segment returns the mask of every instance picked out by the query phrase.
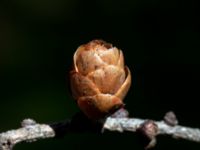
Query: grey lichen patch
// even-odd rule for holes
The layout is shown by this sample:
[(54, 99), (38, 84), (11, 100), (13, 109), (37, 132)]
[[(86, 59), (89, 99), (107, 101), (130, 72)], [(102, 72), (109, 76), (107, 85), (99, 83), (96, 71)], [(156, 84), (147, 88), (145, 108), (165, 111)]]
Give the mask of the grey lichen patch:
[(32, 119), (25, 119), (21, 122), (21, 126), (24, 127), (34, 125), (36, 124), (36, 121)]

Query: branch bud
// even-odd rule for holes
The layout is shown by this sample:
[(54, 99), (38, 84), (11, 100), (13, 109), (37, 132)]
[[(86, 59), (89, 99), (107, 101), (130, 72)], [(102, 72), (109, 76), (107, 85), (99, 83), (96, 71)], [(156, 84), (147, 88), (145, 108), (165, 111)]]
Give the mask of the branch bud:
[(104, 117), (109, 114), (114, 112), (120, 108), (124, 106), (123, 100), (127, 93), (130, 87), (131, 83), (131, 75), (130, 71), (128, 67), (124, 66), (124, 59), (122, 51), (108, 43), (104, 41), (100, 40), (94, 40), (86, 44), (80, 46), (76, 51), (73, 58), (73, 63), (74, 69), (70, 73), (70, 82), (73, 96), (76, 100), (80, 109), (91, 119), (98, 119)]

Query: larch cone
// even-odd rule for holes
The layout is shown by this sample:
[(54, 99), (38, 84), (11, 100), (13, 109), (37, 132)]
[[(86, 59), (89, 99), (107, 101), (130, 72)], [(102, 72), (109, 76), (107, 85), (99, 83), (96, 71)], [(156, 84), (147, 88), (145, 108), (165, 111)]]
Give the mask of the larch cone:
[(87, 116), (91, 119), (99, 119), (104, 117), (114, 112), (120, 108), (124, 106), (123, 100), (127, 93), (130, 87), (131, 83), (131, 74), (129, 68), (126, 66), (124, 66), (124, 59), (122, 51), (108, 43), (104, 41), (100, 40), (94, 40), (86, 44), (80, 46), (76, 51), (73, 58), (73, 64), (74, 68), (70, 73), (70, 83), (73, 97), (75, 98), (79, 107), (85, 114)]

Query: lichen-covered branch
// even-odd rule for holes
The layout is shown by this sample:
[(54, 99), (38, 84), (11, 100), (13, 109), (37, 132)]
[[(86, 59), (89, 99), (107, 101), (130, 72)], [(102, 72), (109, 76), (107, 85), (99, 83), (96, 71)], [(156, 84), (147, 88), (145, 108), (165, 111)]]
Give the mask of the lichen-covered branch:
[[(121, 132), (125, 131), (136, 132), (147, 120), (140, 119), (134, 118), (115, 118), (109, 117), (102, 123), (95, 123), (86, 119), (87, 120), (76, 118), (77, 119), (72, 119), (58, 123), (50, 124), (52, 125), (44, 124), (39, 124), (34, 121), (35, 120), (29, 119), (25, 119), (22, 123), (22, 127), (18, 129), (14, 130), (11, 130), (0, 134), (0, 150), (11, 150), (15, 145), (15, 144), (19, 143), (23, 141), (31, 142), (36, 141), (41, 139), (52, 138), (63, 134), (63, 135), (68, 133), (69, 132), (80, 132), (86, 131), (97, 132), (102, 133), (102, 129), (104, 130), (117, 131)], [(200, 130), (188, 127), (177, 125), (172, 126), (167, 124), (163, 121), (153, 121), (156, 125), (158, 130), (157, 129), (156, 135), (171, 135), (172, 137), (186, 139), (184, 140), (189, 140), (197, 142), (200, 142)], [(81, 127), (80, 125), (80, 121), (82, 122)]]
[[(158, 128), (158, 132), (157, 135), (170, 135), (175, 138), (179, 138), (196, 142), (200, 142), (200, 129), (188, 127), (181, 126), (179, 125), (171, 126), (167, 124), (163, 121), (155, 121), (154, 123), (156, 124)], [(121, 132), (126, 131), (136, 132), (136, 131), (140, 126), (142, 124), (146, 121), (142, 119), (133, 118), (135, 119), (125, 118), (107, 118), (107, 119), (104, 125), (104, 129), (107, 129), (113, 131), (117, 131)]]
[(15, 144), (16, 144), (20, 142), (25, 141), (29, 142), (36, 141), (40, 139), (50, 138), (55, 136), (55, 132), (54, 131), (49, 125), (45, 124), (37, 124), (34, 120), (30, 119), (25, 119), (22, 123), (22, 127), (18, 129), (14, 130), (10, 130), (6, 132), (0, 134), (0, 150), (11, 150)]

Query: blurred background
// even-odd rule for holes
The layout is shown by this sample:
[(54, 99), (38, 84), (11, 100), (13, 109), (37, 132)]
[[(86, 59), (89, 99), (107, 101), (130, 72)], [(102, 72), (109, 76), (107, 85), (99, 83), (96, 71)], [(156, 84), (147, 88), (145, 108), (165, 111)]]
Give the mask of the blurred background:
[[(25, 118), (32, 118), (41, 123), (50, 123), (68, 118), (79, 111), (69, 92), (68, 79), (68, 72), (71, 67), (73, 54), (79, 45), (94, 39), (102, 39), (123, 50), (125, 57), (126, 64), (130, 67), (133, 78), (133, 82), (130, 91), (125, 99), (126, 107), (130, 112), (130, 116), (161, 120), (167, 111), (172, 110), (177, 114), (180, 124), (188, 126), (200, 128), (200, 119), (199, 121), (200, 110), (198, 102), (200, 98), (200, 61), (198, 52), (200, 49), (199, 18), (198, 13), (199, 9), (197, 0), (127, 0), (69, 0), (16, 0), (0, 0), (0, 132), (20, 127), (20, 122)], [(16, 150), (55, 149), (72, 149), (76, 150), (87, 149), (125, 149), (130, 147), (134, 149), (143, 149), (135, 134), (129, 133), (120, 134), (108, 132), (102, 135), (88, 134), (74, 134), (66, 135), (65, 138), (43, 140), (33, 143), (26, 143), (20, 144), (15, 147)], [(200, 148), (200, 144), (195, 143), (182, 140), (175, 140), (170, 137), (159, 137), (157, 146), (153, 149), (166, 150), (175, 148), (184, 150), (185, 149), (196, 150)]]

